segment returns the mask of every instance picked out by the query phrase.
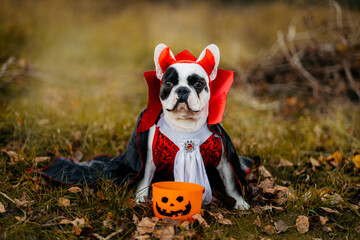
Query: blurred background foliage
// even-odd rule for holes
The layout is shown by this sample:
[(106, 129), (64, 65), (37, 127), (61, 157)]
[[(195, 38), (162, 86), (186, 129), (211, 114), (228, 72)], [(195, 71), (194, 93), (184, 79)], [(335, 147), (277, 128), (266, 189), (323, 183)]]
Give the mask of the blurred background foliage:
[[(0, 60), (5, 71), (0, 78), (0, 97), (2, 124), (0, 128), (4, 147), (12, 139), (22, 139), (27, 147), (36, 145), (32, 150), (49, 148), (53, 150), (59, 145), (67, 146), (73, 142), (67, 138), (77, 131), (94, 136), (95, 132), (102, 137), (84, 142), (83, 151), (90, 151), (90, 155), (108, 151), (114, 155), (116, 148), (123, 150), (127, 142), (137, 115), (147, 104), (147, 88), (143, 76), (144, 71), (154, 70), (153, 55), (154, 47), (161, 42), (169, 45), (175, 54), (185, 49), (189, 50), (197, 57), (207, 44), (215, 43), (219, 46), (221, 54), (220, 68), (235, 70), (235, 83), (229, 97), (234, 111), (225, 118), (225, 125), (231, 122), (226, 119), (241, 118), (236, 120), (243, 123), (250, 122), (246, 129), (233, 130), (235, 135), (247, 131), (257, 131), (257, 126), (250, 127), (255, 120), (245, 116), (262, 116), (258, 109), (269, 110), (269, 120), (279, 113), (279, 103), (266, 104), (266, 100), (287, 102), (285, 115), (294, 114), (294, 109), (305, 105), (301, 99), (283, 98), (265, 98), (265, 105), (257, 102), (249, 88), (246, 74), (254, 69), (270, 52), (279, 51), (277, 35), (279, 31), (286, 33), (293, 19), (300, 19), (297, 28), (298, 32), (307, 32), (310, 22), (317, 27), (336, 22), (336, 10), (333, 6), (333, 1), (199, 1), (118, 1), (110, 0), (98, 1), (42, 0), (38, 1), (4, 0), (0, 2)], [(352, 24), (353, 29), (359, 21), (359, 3), (355, 1), (340, 1), (344, 22)], [(342, 35), (336, 30), (334, 34), (322, 35), (313, 42), (337, 44)], [(45, 136), (51, 137), (55, 143), (47, 144)], [(260, 91), (260, 98), (267, 94)], [(273, 62), (281, 67), (274, 59), (267, 62)], [(42, 133), (45, 138), (37, 139)], [(270, 65), (270, 69), (276, 69)]]

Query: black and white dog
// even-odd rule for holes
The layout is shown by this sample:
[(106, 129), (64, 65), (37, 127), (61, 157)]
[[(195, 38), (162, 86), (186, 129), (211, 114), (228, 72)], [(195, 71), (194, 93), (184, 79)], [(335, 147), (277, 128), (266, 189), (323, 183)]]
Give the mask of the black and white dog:
[[(155, 49), (154, 58), (157, 78), (161, 81), (160, 93), (159, 97), (162, 105), (162, 114), (160, 120), (149, 130), (146, 162), (144, 176), (137, 184), (136, 193), (137, 201), (142, 202), (149, 193), (149, 187), (157, 169), (156, 162), (166, 160), (164, 159), (154, 159), (156, 149), (156, 139), (159, 135), (158, 130), (177, 146), (178, 151), (173, 164), (175, 181), (187, 181), (202, 184), (208, 192), (207, 204), (211, 198), (211, 188), (209, 189), (207, 177), (204, 173), (204, 165), (202, 161), (203, 156), (200, 154), (200, 147), (208, 138), (213, 133), (209, 131), (207, 121), (209, 113), (210, 87), (211, 81), (215, 79), (217, 74), (220, 56), (219, 50), (217, 46), (213, 44), (206, 47), (195, 62), (177, 61), (172, 53), (167, 46), (163, 44), (159, 44)], [(236, 181), (234, 173), (225, 152), (223, 142), (219, 140), (221, 144), (219, 151), (219, 161), (216, 166), (216, 168), (223, 182), (227, 194), (236, 200), (235, 208), (240, 209), (248, 209), (249, 205), (241, 196), (236, 188)], [(200, 179), (194, 181), (193, 178)], [(194, 167), (195, 163), (199, 165)]]

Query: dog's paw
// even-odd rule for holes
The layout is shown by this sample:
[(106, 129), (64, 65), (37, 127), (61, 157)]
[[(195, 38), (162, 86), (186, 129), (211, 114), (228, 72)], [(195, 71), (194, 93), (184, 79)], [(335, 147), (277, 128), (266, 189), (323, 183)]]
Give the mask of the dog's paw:
[(238, 200), (235, 205), (234, 208), (241, 210), (247, 210), (251, 207), (250, 206), (246, 201), (242, 200), (240, 201)]
[(144, 196), (137, 196), (135, 199), (136, 203), (138, 204), (146, 202), (146, 197)]

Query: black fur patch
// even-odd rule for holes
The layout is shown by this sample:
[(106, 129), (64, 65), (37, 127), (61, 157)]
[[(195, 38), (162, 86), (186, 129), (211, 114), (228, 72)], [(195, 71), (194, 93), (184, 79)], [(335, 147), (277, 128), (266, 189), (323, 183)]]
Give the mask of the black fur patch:
[(164, 74), (162, 81), (162, 83), (160, 89), (160, 96), (161, 100), (163, 100), (167, 99), (171, 92), (172, 88), (178, 84), (179, 80), (179, 76), (175, 68), (169, 67)]
[(204, 88), (207, 93), (209, 90), (207, 86), (206, 81), (205, 79), (196, 74), (191, 74), (193, 75), (188, 76), (188, 78), (187, 78), (189, 86), (192, 86), (196, 91), (198, 96), (201, 93), (202, 91)]

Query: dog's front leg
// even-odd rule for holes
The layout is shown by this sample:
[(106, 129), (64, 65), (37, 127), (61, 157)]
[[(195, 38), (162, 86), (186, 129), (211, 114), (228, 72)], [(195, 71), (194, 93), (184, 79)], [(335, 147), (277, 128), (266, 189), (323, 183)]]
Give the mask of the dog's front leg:
[(250, 208), (249, 204), (241, 197), (236, 188), (235, 181), (235, 177), (232, 169), (228, 161), (228, 160), (223, 151), (223, 152), (220, 163), (217, 167), (217, 169), (225, 187), (226, 191), (227, 194), (232, 197), (236, 200), (235, 208), (238, 209), (242, 210), (246, 210)]
[(156, 167), (153, 161), (152, 150), (152, 144), (155, 132), (155, 126), (149, 129), (148, 143), (147, 150), (146, 164), (145, 165), (144, 174), (143, 178), (139, 181), (137, 185), (135, 194), (136, 198), (136, 202), (140, 203), (145, 201), (145, 197), (148, 197), (150, 184), (151, 184), (156, 168)]

